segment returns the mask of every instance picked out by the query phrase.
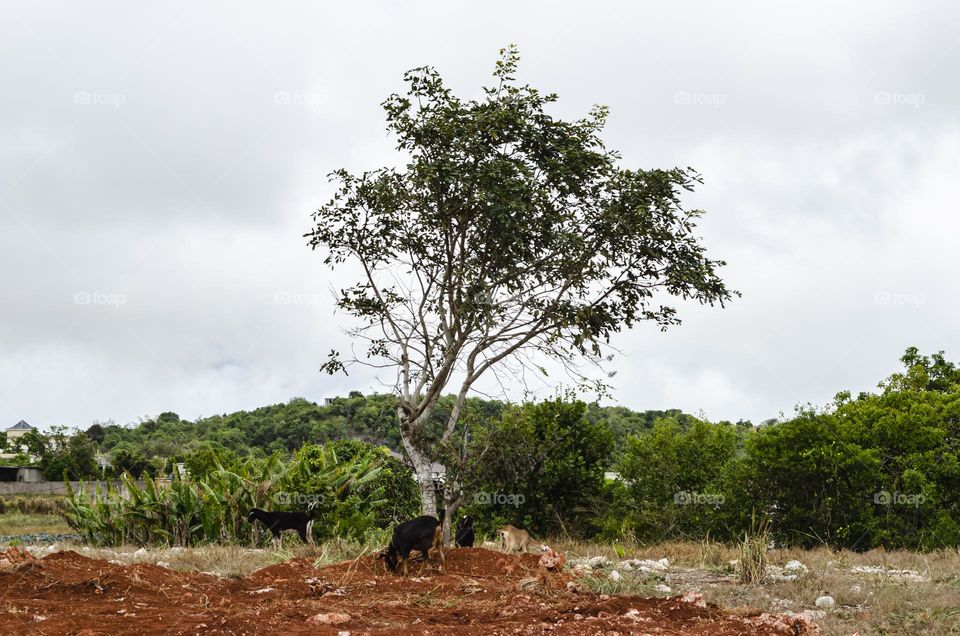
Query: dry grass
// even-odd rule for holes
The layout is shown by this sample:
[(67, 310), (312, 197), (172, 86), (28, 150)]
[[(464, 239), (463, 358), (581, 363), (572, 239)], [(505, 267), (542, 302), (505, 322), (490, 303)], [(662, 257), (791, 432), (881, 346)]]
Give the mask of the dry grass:
[(24, 535), (41, 533), (60, 534), (65, 534), (73, 532), (63, 518), (58, 515), (25, 513), (10, 511), (0, 514), (0, 536), (13, 535)]
[[(769, 575), (761, 584), (745, 585), (738, 582), (735, 563), (739, 555), (738, 547), (712, 542), (668, 542), (655, 545), (597, 544), (568, 541), (547, 542), (570, 559), (603, 555), (615, 563), (624, 559), (669, 559), (671, 565), (666, 572), (645, 573), (620, 569), (620, 581), (609, 578), (610, 568), (597, 570), (582, 579), (584, 585), (603, 593), (654, 596), (678, 595), (690, 591), (700, 592), (708, 601), (743, 613), (817, 610), (813, 602), (821, 595), (831, 595), (837, 604), (816, 620), (825, 636), (859, 634), (947, 636), (960, 634), (960, 552), (951, 549), (928, 553), (875, 550), (864, 553), (828, 550), (777, 549), (766, 551), (766, 562), (779, 570), (790, 560), (799, 560), (808, 570), (792, 581)], [(383, 547), (383, 540), (363, 544), (346, 541), (331, 541), (315, 547), (302, 545), (296, 537), (285, 536), (283, 551), (232, 546), (140, 550), (134, 546), (106, 549), (60, 545), (57, 549), (74, 549), (87, 556), (127, 563), (142, 562), (158, 563), (176, 570), (211, 572), (226, 576), (242, 576), (260, 568), (296, 557), (311, 559), (320, 566), (354, 559)], [(858, 566), (880, 567), (886, 570), (911, 570), (923, 578), (916, 580), (884, 574), (857, 573), (850, 570)], [(670, 585), (670, 593), (656, 590), (657, 585)]]
[(754, 520), (750, 531), (745, 531), (738, 548), (737, 570), (739, 582), (746, 585), (756, 585), (763, 582), (768, 562), (767, 558), (769, 534), (763, 521), (758, 523)]
[[(765, 551), (766, 564), (779, 571), (790, 560), (799, 560), (808, 570), (791, 581), (768, 575), (760, 584), (747, 585), (739, 582), (734, 564), (739, 557), (738, 547), (715, 543), (690, 541), (645, 546), (597, 545), (573, 542), (558, 542), (550, 546), (565, 552), (569, 558), (604, 555), (615, 562), (621, 559), (669, 559), (671, 565), (666, 573), (643, 573), (619, 571), (622, 577), (618, 582), (607, 577), (611, 568), (595, 572), (581, 581), (589, 587), (603, 593), (636, 593), (646, 595), (679, 595), (691, 590), (702, 593), (707, 601), (744, 613), (819, 611), (814, 602), (819, 596), (828, 595), (834, 598), (836, 606), (815, 619), (825, 636), (862, 634), (946, 636), (960, 634), (960, 553), (957, 549), (923, 553), (878, 550), (862, 553), (826, 549), (777, 549)], [(891, 575), (852, 572), (856, 566), (880, 567), (886, 570), (909, 570), (917, 573), (923, 580)], [(657, 584), (668, 584), (672, 591), (668, 594), (654, 590)]]
[[(295, 537), (284, 536), (284, 542), (281, 551), (232, 545), (206, 545), (189, 548), (139, 548), (135, 546), (123, 546), (115, 548), (95, 548), (86, 546), (58, 545), (54, 549), (72, 549), (90, 558), (97, 558), (126, 564), (139, 563), (152, 563), (175, 570), (211, 573), (227, 577), (241, 577), (264, 567), (296, 558), (311, 559), (317, 567), (342, 562), (370, 554), (381, 546), (338, 540), (327, 542), (317, 546), (304, 545)], [(30, 549), (35, 553), (44, 554), (51, 551), (51, 546)]]

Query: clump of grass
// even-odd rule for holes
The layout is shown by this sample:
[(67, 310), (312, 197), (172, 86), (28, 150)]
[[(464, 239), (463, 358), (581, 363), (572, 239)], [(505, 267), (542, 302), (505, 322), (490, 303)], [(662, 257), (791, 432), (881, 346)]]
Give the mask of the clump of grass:
[(729, 550), (726, 546), (710, 539), (709, 534), (700, 542), (700, 552), (699, 565), (701, 568), (714, 569), (727, 567), (729, 559), (727, 557)]
[(19, 513), (29, 515), (55, 515), (61, 513), (65, 507), (65, 498), (61, 496), (29, 495), (14, 495), (12, 496), (0, 496), (0, 514)]
[(751, 520), (751, 528), (744, 532), (744, 536), (739, 545), (739, 562), (737, 570), (739, 583), (753, 585), (761, 583), (765, 574), (768, 559), (767, 554), (769, 539), (769, 532), (766, 521), (762, 517), (759, 522), (754, 516)]
[(576, 581), (591, 591), (601, 594), (618, 595), (635, 595), (647, 597), (661, 595), (655, 589), (656, 585), (663, 583), (663, 577), (652, 575), (637, 576), (625, 573), (619, 580), (614, 580), (603, 574), (597, 575), (590, 574), (579, 578)]
[(362, 541), (357, 541), (341, 539), (336, 539), (325, 542), (316, 549), (317, 554), (310, 556), (315, 556), (314, 567), (320, 568), (374, 553), (384, 547), (388, 542), (380, 534), (372, 533)]

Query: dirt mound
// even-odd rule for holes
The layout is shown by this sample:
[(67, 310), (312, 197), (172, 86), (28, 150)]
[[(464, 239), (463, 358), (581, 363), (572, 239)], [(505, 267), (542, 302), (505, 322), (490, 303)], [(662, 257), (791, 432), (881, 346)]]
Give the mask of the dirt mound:
[(0, 634), (275, 634), (541, 634), (740, 634), (779, 635), (815, 633), (815, 627), (785, 616), (739, 616), (707, 604), (695, 596), (667, 599), (599, 595), (569, 590), (570, 575), (541, 571), (535, 555), (510, 556), (482, 549), (450, 549), (445, 572), (438, 569), (438, 562), (412, 563), (409, 579), (384, 571), (383, 563), (372, 556), (317, 569), (308, 560), (296, 559), (235, 579), (174, 571), (148, 564), (122, 565), (83, 557), (73, 552), (57, 552), (37, 561), (24, 551), (0, 553)]

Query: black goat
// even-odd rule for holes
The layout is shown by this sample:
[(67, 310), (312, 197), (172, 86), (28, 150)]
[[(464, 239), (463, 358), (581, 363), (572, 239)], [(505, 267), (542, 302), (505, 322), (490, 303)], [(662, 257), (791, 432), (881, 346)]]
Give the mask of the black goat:
[(313, 520), (304, 512), (270, 512), (257, 508), (252, 508), (247, 516), (248, 520), (251, 524), (258, 520), (262, 522), (273, 534), (273, 542), (275, 549), (279, 549), (282, 545), (280, 533), (286, 530), (295, 530), (304, 542), (314, 546), (312, 534)]
[(402, 523), (395, 528), (389, 546), (379, 554), (376, 558), (383, 559), (390, 570), (396, 571), (399, 559), (403, 566), (403, 577), (408, 575), (408, 560), (411, 551), (416, 550), (422, 553), (425, 564), (429, 559), (429, 550), (434, 547), (438, 550), (441, 561), (441, 570), (446, 561), (442, 546), (442, 526), (438, 520), (431, 516), (421, 516)]
[(460, 547), (473, 547), (475, 539), (475, 535), (473, 527), (473, 522), (471, 517), (468, 515), (462, 518), (458, 524), (456, 534), (456, 544)]

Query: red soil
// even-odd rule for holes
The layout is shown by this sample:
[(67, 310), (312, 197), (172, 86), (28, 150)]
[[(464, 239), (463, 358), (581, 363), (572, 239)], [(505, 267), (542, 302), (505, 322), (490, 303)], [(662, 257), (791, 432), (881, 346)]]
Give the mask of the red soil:
[(447, 550), (447, 570), (441, 573), (433, 562), (426, 564), (422, 576), (417, 576), (421, 564), (412, 562), (410, 579), (385, 571), (382, 562), (370, 557), (317, 569), (304, 559), (296, 559), (234, 579), (176, 571), (149, 564), (115, 565), (67, 551), (54, 553), (40, 560), (16, 548), (0, 554), (0, 634), (225, 634), (457, 634), (462, 636), (488, 634), (598, 634), (795, 635), (816, 633), (816, 627), (794, 618), (729, 612), (693, 599), (659, 599), (630, 596), (606, 596), (568, 589), (569, 575), (539, 571), (536, 555), (510, 556), (477, 548)]

